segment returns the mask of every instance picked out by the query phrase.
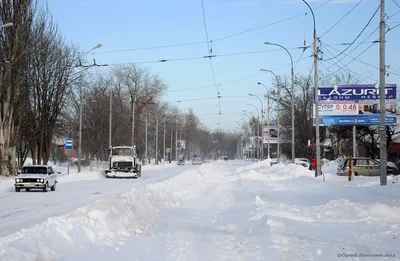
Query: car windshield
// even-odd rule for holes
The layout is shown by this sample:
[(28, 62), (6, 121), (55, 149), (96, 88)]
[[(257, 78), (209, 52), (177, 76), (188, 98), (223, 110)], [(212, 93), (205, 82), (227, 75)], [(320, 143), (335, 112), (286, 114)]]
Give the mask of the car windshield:
[(45, 167), (24, 167), (21, 172), (21, 174), (47, 174), (47, 168)]
[(133, 157), (134, 155), (134, 150), (131, 148), (114, 148), (112, 151), (112, 155), (129, 156)]

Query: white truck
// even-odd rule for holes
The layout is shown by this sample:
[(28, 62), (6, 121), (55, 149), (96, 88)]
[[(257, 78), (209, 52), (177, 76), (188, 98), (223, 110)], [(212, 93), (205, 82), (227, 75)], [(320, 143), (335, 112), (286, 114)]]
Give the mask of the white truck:
[(60, 174), (60, 172), (55, 172), (51, 166), (43, 165), (29, 165), (23, 167), (18, 173), (19, 175), (15, 178), (15, 182), (14, 184), (16, 192), (20, 192), (21, 189), (25, 189), (27, 191), (38, 189), (42, 190), (43, 192), (47, 192), (49, 187), (52, 191), (56, 191), (56, 184), (58, 183), (57, 178), (57, 174)]
[(109, 169), (105, 171), (106, 178), (136, 178), (141, 177), (141, 165), (137, 157), (137, 152), (136, 147), (128, 146), (113, 146), (115, 147), (110, 147), (109, 152)]

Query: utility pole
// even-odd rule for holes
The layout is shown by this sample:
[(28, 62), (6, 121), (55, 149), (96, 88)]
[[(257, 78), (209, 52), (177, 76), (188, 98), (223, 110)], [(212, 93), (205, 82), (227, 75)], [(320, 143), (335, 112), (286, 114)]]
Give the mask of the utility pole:
[(109, 147), (113, 146), (112, 145), (112, 94), (113, 96), (112, 92), (112, 88), (110, 88), (110, 108), (109, 125)]
[[(281, 103), (280, 97), (280, 87), (278, 86), (278, 98), (277, 113), (277, 137), (277, 162), (280, 163), (280, 159), (281, 155), (280, 150), (280, 142), (281, 144), (280, 135), (280, 101)], [(279, 84), (277, 81), (277, 85), (280, 85)]]
[(156, 146), (155, 155), (156, 165), (158, 165), (158, 113), (156, 110)]
[(354, 159), (357, 155), (356, 150), (357, 146), (356, 139), (356, 126), (353, 126), (353, 157)]
[(132, 147), (136, 146), (135, 145), (134, 139), (135, 125), (135, 105), (136, 101), (135, 97), (136, 95), (135, 93), (132, 101)]
[(145, 164), (148, 164), (148, 114), (146, 111), (145, 118)]
[(78, 173), (82, 172), (81, 171), (81, 166), (82, 148), (82, 112), (83, 108), (82, 103), (82, 96), (83, 78), (83, 70), (80, 71), (79, 90), (80, 101), (79, 104), (79, 112), (80, 110), (79, 117), (79, 135), (78, 154)]
[(172, 161), (173, 153), (173, 131), (171, 127), (171, 143), (170, 150), (171, 148), (170, 153), (170, 158)]
[[(261, 154), (260, 158), (262, 158), (259, 160), (263, 161), (264, 159), (264, 108), (261, 108), (261, 128), (262, 134), (259, 135), (262, 137), (261, 146)], [(269, 151), (269, 147), (268, 145), (268, 149)]]
[(258, 120), (257, 129), (257, 142), (256, 149), (257, 155), (256, 155), (259, 161), (261, 156), (260, 153), (260, 146), (259, 142), (260, 132), (260, 117), (258, 117), (257, 122)]
[(175, 144), (176, 156), (176, 163), (178, 160), (178, 126), (176, 122), (175, 140)]
[(164, 118), (164, 122), (163, 137), (163, 159), (165, 164), (165, 159), (166, 153), (165, 155), (166, 151), (166, 129), (165, 124), (165, 120)]
[[(321, 172), (321, 161), (320, 140), (320, 132), (319, 128), (320, 124), (319, 119), (319, 99), (318, 80), (317, 59), (318, 58), (317, 53), (317, 37), (315, 25), (315, 19), (314, 21), (314, 31), (313, 36), (314, 44), (313, 42), (314, 49), (313, 53), (314, 57), (314, 73), (315, 95), (315, 103), (316, 109), (315, 107), (316, 123), (316, 150), (317, 172), (317, 177)], [(323, 174), (323, 179), (325, 182), (325, 177)]]
[[(268, 127), (268, 131), (269, 133), (270, 125), (270, 98), (268, 94), (267, 101), (267, 112), (268, 116), (267, 114)], [(267, 155), (268, 153), (268, 159), (270, 159), (270, 138), (268, 138), (268, 150)]]
[(380, 185), (382, 186), (387, 185), (387, 148), (386, 125), (386, 108), (385, 93), (386, 95), (385, 89), (386, 85), (385, 80), (386, 75), (385, 54), (385, 31), (386, 27), (385, 22), (385, 0), (381, 0), (380, 11), (380, 93), (380, 129), (379, 127), (380, 135)]

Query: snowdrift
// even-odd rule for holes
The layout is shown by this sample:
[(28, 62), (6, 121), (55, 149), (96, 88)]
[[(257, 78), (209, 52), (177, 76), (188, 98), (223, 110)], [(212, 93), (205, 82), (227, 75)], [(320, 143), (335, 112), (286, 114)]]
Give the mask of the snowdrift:
[(118, 245), (121, 240), (136, 235), (150, 235), (152, 228), (158, 224), (163, 209), (178, 207), (182, 201), (193, 200), (200, 196), (204, 186), (214, 183), (219, 183), (227, 179), (220, 175), (215, 175), (217, 170), (211, 165), (204, 165), (195, 170), (189, 170), (180, 175), (170, 179), (138, 188), (121, 195), (116, 195), (79, 209), (69, 214), (57, 217), (52, 217), (40, 224), (0, 239), (0, 260), (15, 261), (41, 260), (42, 261), (62, 259), (61, 252), (65, 253), (66, 249), (75, 249), (90, 244), (102, 246), (111, 245)]
[[(65, 259), (68, 255), (93, 246), (106, 249), (124, 248), (125, 243), (136, 238), (146, 238), (146, 252), (138, 240), (126, 246), (127, 258), (134, 260), (140, 256), (142, 260), (198, 260), (201, 255), (207, 260), (337, 260), (339, 254), (347, 255), (354, 253), (396, 254), (396, 259), (400, 254), (396, 248), (400, 232), (400, 191), (398, 185), (382, 187), (368, 183), (371, 179), (358, 179), (358, 183), (347, 181), (341, 177), (329, 176), (326, 182), (314, 177), (314, 172), (301, 166), (280, 164), (270, 167), (266, 161), (251, 164), (230, 161), (230, 163), (214, 162), (187, 171), (176, 177), (129, 191), (121, 195), (114, 195), (66, 215), (50, 218), (41, 224), (0, 239), (0, 260), (14, 261), (53, 260), (93, 260), (93, 256)], [(116, 258), (117, 252), (104, 252), (97, 254), (101, 260)]]

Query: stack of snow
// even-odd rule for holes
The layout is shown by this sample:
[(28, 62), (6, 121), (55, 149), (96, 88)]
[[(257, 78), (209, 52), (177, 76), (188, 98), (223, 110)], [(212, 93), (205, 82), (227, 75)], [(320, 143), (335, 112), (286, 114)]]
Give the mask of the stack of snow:
[(81, 208), (69, 214), (57, 217), (51, 217), (45, 222), (0, 239), (0, 260), (17, 261), (16, 260), (33, 261), (61, 260), (60, 251), (64, 251), (88, 244), (105, 245), (114, 245), (123, 239), (135, 235), (149, 234), (154, 226), (159, 222), (159, 218), (163, 209), (180, 206), (180, 202), (194, 199), (200, 195), (206, 185), (224, 183), (232, 177), (227, 174), (217, 170), (212, 164), (202, 166), (194, 170), (189, 170), (171, 179), (141, 187), (121, 195), (116, 195), (109, 198)]

